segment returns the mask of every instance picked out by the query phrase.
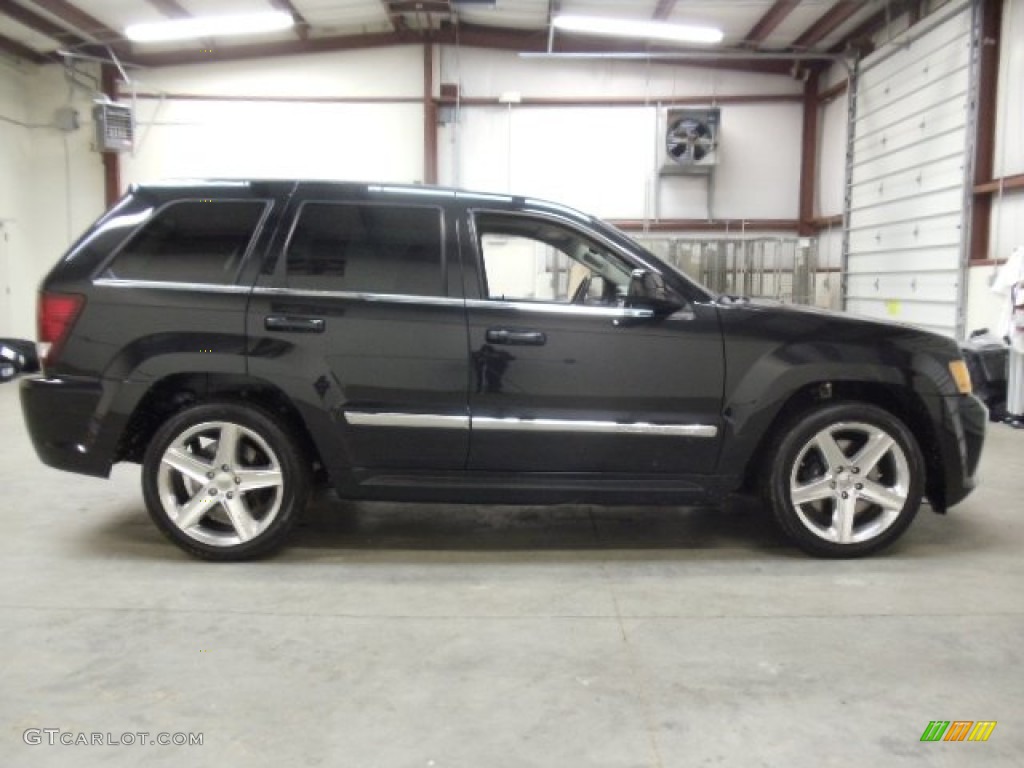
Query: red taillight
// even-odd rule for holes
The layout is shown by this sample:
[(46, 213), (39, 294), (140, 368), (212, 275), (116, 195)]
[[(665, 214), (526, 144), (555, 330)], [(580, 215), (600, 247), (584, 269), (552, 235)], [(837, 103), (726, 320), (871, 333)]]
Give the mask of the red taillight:
[(63, 343), (69, 334), (85, 302), (85, 297), (77, 294), (44, 293), (40, 293), (38, 305), (38, 332), (41, 361), (45, 364), (53, 363)]

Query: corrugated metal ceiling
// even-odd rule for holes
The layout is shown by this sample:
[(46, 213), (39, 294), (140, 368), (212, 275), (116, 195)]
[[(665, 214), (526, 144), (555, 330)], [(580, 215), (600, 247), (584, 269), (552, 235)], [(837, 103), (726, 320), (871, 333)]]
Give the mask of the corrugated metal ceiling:
[[(454, 0), (0, 0), (0, 53), (41, 62), (51, 59), (59, 49), (102, 54), (98, 44), (110, 45), (120, 58), (148, 65), (182, 63), (213, 58), (232, 58), (422, 42), (455, 43), (515, 50), (543, 50), (547, 47), (550, 18), (557, 13), (606, 16), (634, 20), (658, 19), (716, 26), (723, 30), (726, 39), (720, 49), (748, 51), (755, 61), (759, 52), (806, 51), (822, 52), (841, 49), (850, 39), (884, 19), (922, 4), (897, 0), (734, 0), (715, 2), (698, 0), (498, 0), (492, 4)], [(274, 7), (292, 13), (297, 23), (294, 30), (251, 38), (227, 38), (210, 41), (205, 46), (190, 43), (154, 45), (130, 44), (122, 36), (127, 25), (179, 16), (217, 15), (270, 10)], [(552, 50), (579, 51), (625, 50), (671, 52), (672, 46), (556, 33)]]

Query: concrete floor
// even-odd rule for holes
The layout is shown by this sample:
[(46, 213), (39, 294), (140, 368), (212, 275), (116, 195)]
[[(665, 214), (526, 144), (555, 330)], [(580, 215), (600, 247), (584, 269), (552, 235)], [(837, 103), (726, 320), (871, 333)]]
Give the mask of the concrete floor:
[[(1024, 765), (1024, 433), (993, 425), (980, 490), (945, 518), (924, 510), (901, 543), (884, 555), (852, 563), (813, 560), (784, 544), (754, 505), (737, 503), (724, 510), (657, 508), (507, 508), (318, 504), (283, 556), (257, 564), (213, 565), (188, 559), (159, 535), (142, 509), (136, 466), (120, 466), (109, 482), (56, 472), (39, 464), (23, 431), (15, 384), (0, 386), (3, 533), (0, 546), (0, 766), (165, 766), (558, 767)], [(71, 746), (23, 743), (28, 728), (56, 728), (73, 734), (202, 732), (203, 746)], [(999, 721), (988, 743), (920, 743), (922, 731), (932, 719)]]

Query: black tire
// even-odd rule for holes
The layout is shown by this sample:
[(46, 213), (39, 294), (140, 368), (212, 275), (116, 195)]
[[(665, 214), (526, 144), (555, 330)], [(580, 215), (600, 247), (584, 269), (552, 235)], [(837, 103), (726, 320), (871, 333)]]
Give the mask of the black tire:
[[(783, 428), (769, 450), (762, 480), (762, 496), (780, 526), (790, 539), (809, 554), (835, 558), (859, 557), (873, 553), (894, 542), (912, 522), (923, 500), (925, 472), (919, 444), (904, 423), (888, 411), (866, 403), (840, 402), (824, 405), (800, 415)], [(874, 447), (870, 453), (861, 450), (871, 442)], [(880, 457), (872, 463), (875, 453)]]
[(200, 558), (219, 561), (239, 561), (268, 555), (281, 547), (306, 504), (309, 490), (309, 465), (302, 450), (287, 428), (270, 414), (254, 406), (225, 402), (196, 405), (173, 415), (157, 431), (146, 450), (142, 466), (142, 488), (148, 510), (157, 527), (184, 551)]

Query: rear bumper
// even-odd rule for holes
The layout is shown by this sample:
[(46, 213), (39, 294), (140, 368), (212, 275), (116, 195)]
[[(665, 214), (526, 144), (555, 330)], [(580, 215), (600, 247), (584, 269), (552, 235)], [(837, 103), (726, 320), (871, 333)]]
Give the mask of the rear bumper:
[(937, 398), (937, 406), (941, 411), (941, 425), (937, 447), (942, 463), (941, 485), (929, 489), (930, 501), (939, 512), (962, 501), (976, 487), (978, 466), (983, 446), (988, 419), (988, 412), (981, 400), (972, 395)]
[(109, 476), (112, 463), (109, 451), (102, 450), (98, 414), (102, 413), (103, 389), (98, 381), (34, 377), (21, 380), (20, 388), (23, 415), (36, 453), (45, 464), (61, 470), (102, 477)]

